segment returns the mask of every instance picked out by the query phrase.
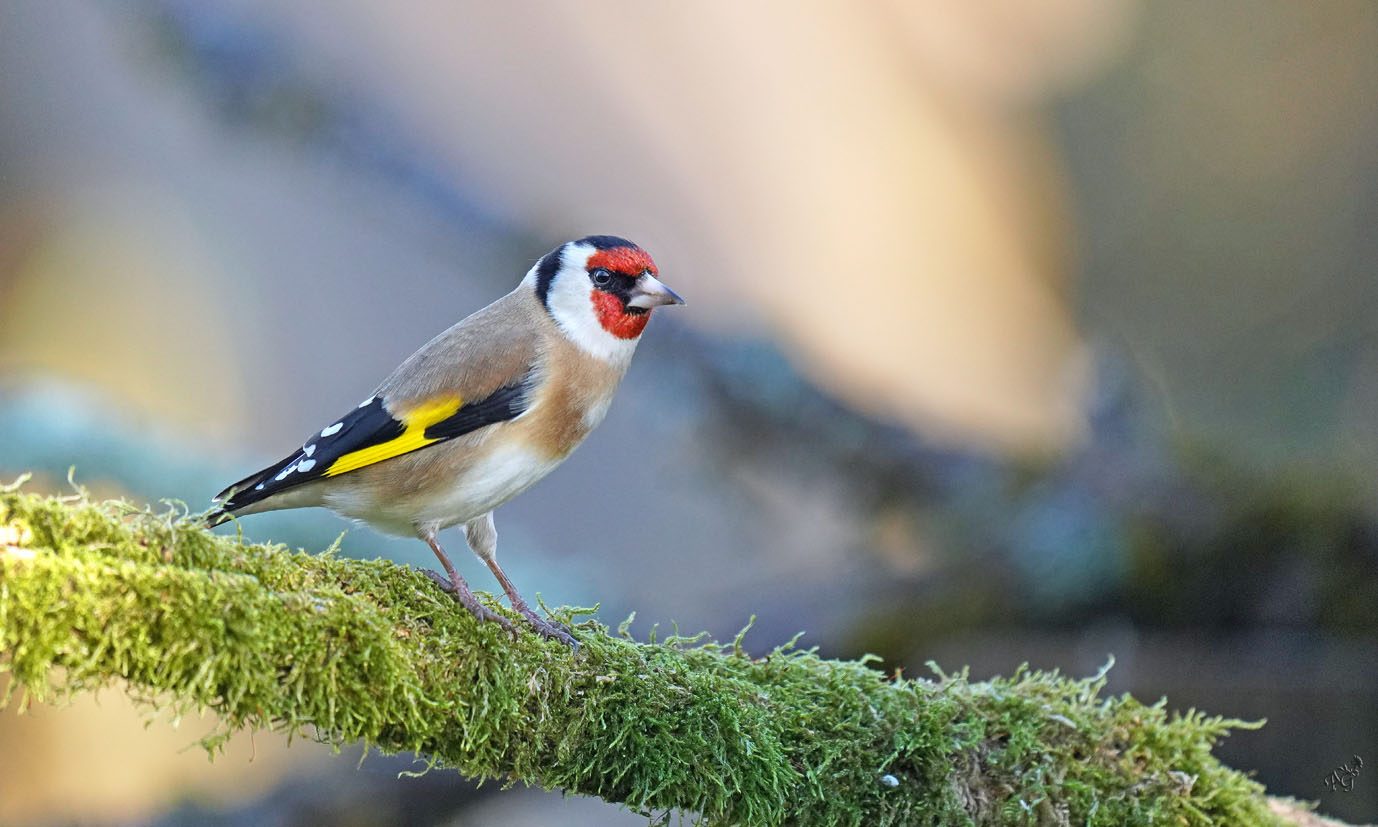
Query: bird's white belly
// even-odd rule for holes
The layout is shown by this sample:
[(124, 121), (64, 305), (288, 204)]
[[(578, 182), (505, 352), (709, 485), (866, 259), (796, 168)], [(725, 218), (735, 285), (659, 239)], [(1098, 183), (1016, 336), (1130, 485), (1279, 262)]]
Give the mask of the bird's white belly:
[(377, 492), (353, 488), (342, 488), (324, 494), (322, 504), (343, 516), (361, 521), (382, 532), (402, 536), (416, 536), (418, 527), (428, 526), (438, 530), (469, 521), (490, 511), (528, 488), (555, 468), (560, 462), (519, 445), (495, 447), (447, 485), (404, 497), (382, 497)]
[(494, 449), (446, 488), (441, 489), (420, 505), (418, 522), (437, 523), (441, 528), (469, 521), (490, 511), (528, 488), (551, 472), (562, 460), (545, 456), (520, 445), (507, 445)]

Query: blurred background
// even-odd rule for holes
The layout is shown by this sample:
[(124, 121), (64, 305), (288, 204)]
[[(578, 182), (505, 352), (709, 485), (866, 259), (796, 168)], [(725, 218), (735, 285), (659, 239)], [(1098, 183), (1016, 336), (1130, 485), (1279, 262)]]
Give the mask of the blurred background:
[[(34, 470), (33, 489), (68, 492), (67, 471), (96, 494), (204, 506), (222, 485), (283, 455), (368, 392), (398, 361), (446, 326), (511, 289), (540, 254), (586, 233), (621, 234), (643, 245), (690, 306), (657, 314), (606, 422), (558, 472), (497, 513), (505, 567), (527, 595), (591, 606), (612, 626), (635, 610), (640, 639), (657, 623), (729, 637), (756, 615), (746, 646), (762, 652), (798, 633), (829, 656), (883, 655), (886, 668), (923, 676), (927, 659), (984, 678), (1029, 664), (1085, 676), (1115, 655), (1109, 690), (1269, 723), (1231, 736), (1216, 752), (1281, 794), (1321, 800), (1322, 810), (1350, 820), (1378, 820), (1378, 774), (1361, 773), (1351, 793), (1324, 789), (1323, 778), (1354, 755), (1378, 762), (1378, 4), (1334, 0), (1207, 5), (1184, 0), (992, 0), (648, 5), (634, 2), (361, 2), (0, 0), (0, 482)], [(113, 689), (68, 708), (0, 711), (0, 821), (4, 823), (641, 825), (645, 820), (597, 801), (470, 784), (450, 771), (399, 779), (409, 761), (328, 749), (261, 732), (210, 764), (192, 744), (211, 722), (152, 723)], [(349, 526), (327, 513), (286, 513), (245, 519), (246, 535), (319, 550)], [(426, 546), (350, 529), (345, 552), (432, 566)], [(611, 526), (588, 511), (587, 492), (610, 484), (644, 521)], [(475, 558), (454, 554), (478, 587), (495, 588)]]

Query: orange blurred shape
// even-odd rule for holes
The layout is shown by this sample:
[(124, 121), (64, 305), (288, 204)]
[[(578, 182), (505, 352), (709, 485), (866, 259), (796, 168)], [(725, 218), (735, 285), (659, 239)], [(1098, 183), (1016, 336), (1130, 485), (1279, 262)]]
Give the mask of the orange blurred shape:
[(694, 320), (738, 328), (761, 320), (787, 342), (807, 372), (864, 408), (951, 438), (1037, 451), (1066, 444), (1080, 433), (1086, 365), (1065, 301), (1072, 236), (1064, 175), (1034, 104), (1093, 73), (1122, 47), (1133, 18), (1133, 0), (942, 3), (873, 2), (673, 4), (542, 2), (473, 5), (408, 2), (380, 6), (355, 0), (338, 7), (328, 36), (305, 9), (285, 6), (279, 13), (343, 75), (392, 99), (428, 143), (483, 189), (495, 209), (544, 227), (551, 237), (615, 231), (643, 243), (694, 306)]

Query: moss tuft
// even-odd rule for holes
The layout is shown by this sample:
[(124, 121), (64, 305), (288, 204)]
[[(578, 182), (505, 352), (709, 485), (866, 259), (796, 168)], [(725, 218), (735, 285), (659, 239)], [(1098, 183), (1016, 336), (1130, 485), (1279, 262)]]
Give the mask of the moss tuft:
[(157, 712), (214, 709), (224, 724), (202, 740), (212, 754), (236, 728), (271, 729), (339, 744), (361, 741), (387, 752), (409, 750), (470, 776), (519, 781), (604, 797), (645, 813), (672, 809), (694, 813), (706, 824), (891, 825), (988, 824), (1277, 824), (1257, 783), (1213, 759), (1210, 746), (1241, 722), (1100, 695), (1105, 676), (1076, 680), (1022, 669), (1009, 679), (980, 683), (939, 672), (936, 680), (889, 679), (866, 660), (830, 661), (788, 644), (754, 659), (735, 641), (723, 645), (677, 635), (650, 645), (614, 635), (579, 609), (554, 610), (575, 626), (582, 645), (577, 653), (526, 632), (513, 640), (492, 624), (480, 625), (422, 575), (384, 560), (349, 560), (213, 535), (173, 509), (161, 514), (125, 505), (40, 497), (12, 488), (0, 490), (0, 668), (11, 672), (20, 691), (48, 701), (120, 681)]

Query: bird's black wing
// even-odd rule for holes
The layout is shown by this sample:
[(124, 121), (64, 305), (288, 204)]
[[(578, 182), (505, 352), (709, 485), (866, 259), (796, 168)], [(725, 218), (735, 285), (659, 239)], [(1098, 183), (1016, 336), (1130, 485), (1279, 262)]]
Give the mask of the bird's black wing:
[(331, 425), (309, 438), (301, 448), (286, 458), (227, 487), (214, 498), (221, 506), (207, 517), (210, 526), (226, 521), (235, 511), (296, 486), (324, 477), (336, 476), (470, 433), (491, 424), (516, 418), (528, 408), (527, 385), (527, 377), (501, 387), (482, 399), (470, 401), (451, 396), (433, 399), (394, 414), (383, 397), (375, 395)]

